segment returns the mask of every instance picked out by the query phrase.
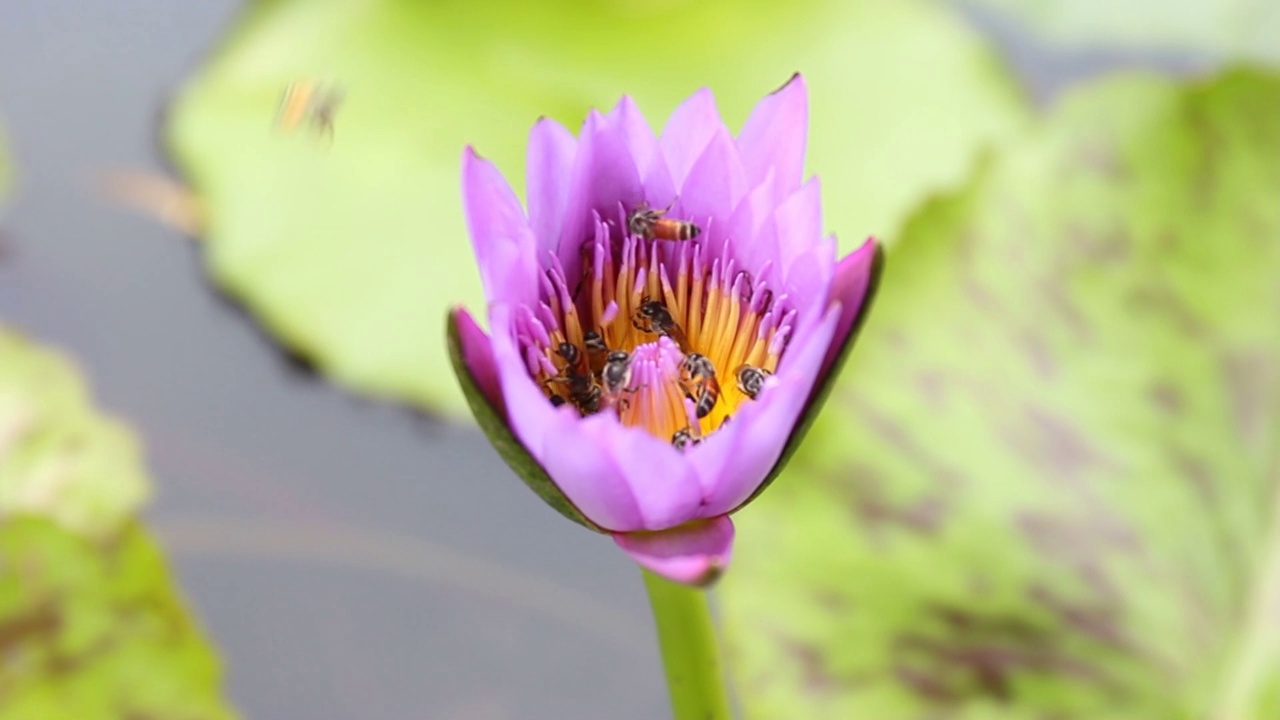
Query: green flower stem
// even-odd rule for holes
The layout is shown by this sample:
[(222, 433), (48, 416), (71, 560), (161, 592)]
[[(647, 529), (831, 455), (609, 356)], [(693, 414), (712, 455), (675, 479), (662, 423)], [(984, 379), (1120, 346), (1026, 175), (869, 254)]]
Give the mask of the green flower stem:
[(674, 720), (729, 720), (731, 716), (722, 670), (716, 636), (705, 591), (674, 583), (654, 574), (642, 570), (655, 621), (668, 684)]

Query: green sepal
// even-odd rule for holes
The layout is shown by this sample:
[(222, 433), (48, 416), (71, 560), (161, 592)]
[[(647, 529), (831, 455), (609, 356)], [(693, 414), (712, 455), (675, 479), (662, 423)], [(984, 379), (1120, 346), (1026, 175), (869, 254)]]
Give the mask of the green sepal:
[(447, 321), (447, 330), (450, 360), (461, 389), (477, 423), (500, 456), (536, 495), (563, 516), (589, 529), (603, 533), (608, 532), (592, 522), (569, 500), (532, 455), (513, 434), (503, 413), (494, 407), (475, 379), (465, 361), (455, 311), (449, 311)]

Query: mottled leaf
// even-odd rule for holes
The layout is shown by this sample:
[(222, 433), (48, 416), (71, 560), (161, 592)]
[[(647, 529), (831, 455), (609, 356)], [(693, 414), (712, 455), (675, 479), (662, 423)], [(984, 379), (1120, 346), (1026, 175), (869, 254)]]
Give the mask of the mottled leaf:
[(69, 365), (55, 353), (34, 347), (18, 335), (0, 327), (0, 659), (0, 720), (87, 720), (129, 718), (219, 719), (233, 717), (220, 696), (220, 668), (203, 635), (188, 617), (159, 549), (134, 518), (149, 489), (133, 438), (124, 427), (90, 409), (83, 384)]
[(1280, 282), (1280, 77), (1239, 71), (1191, 88), (1146, 75), (1117, 78), (1070, 95), (1046, 122), (990, 159), (963, 192), (938, 197), (915, 214), (890, 252), (876, 308), (830, 402), (784, 477), (742, 514), (734, 569), (723, 582), (724, 613), (739, 690), (752, 718), (1011, 718), (1258, 719), (1279, 717), (1280, 532)]
[(1052, 43), (1091, 47), (1105, 46), (1151, 51), (1196, 52), (1207, 57), (1228, 60), (1247, 60), (1275, 65), (1280, 62), (1280, 3), (1273, 0), (1181, 0), (1177, 2), (1154, 0), (1127, 0), (1121, 3), (1102, 0), (1073, 0), (1066, 2), (1047, 0), (961, 0), (961, 4), (988, 6), (1023, 23), (1036, 35)]
[[(625, 92), (634, 96), (657, 130), (678, 102), (702, 85), (712, 87), (729, 122), (740, 124), (756, 101), (800, 70), (807, 74), (812, 94), (811, 169), (824, 176), (829, 226), (853, 245), (870, 234), (891, 235), (910, 206), (932, 189), (961, 181), (980, 145), (1021, 120), (1022, 109), (1011, 84), (978, 39), (947, 10), (927, 2), (809, 0), (796, 4), (717, 2), (655, 6), (630, 3), (474, 3), (382, 0), (360, 3), (316, 3), (280, 0), (253, 4), (225, 46), (186, 88), (172, 109), (168, 140), (173, 156), (204, 202), (208, 266), (217, 283), (239, 298), (287, 346), (352, 388), (456, 411), (465, 407), (447, 366), (443, 309), (461, 301), (478, 311), (483, 305), (461, 212), (458, 171), (463, 147), (471, 142), (520, 185), (527, 132), (539, 115), (551, 115), (576, 130), (589, 106), (609, 107)], [(272, 130), (277, 104), (289, 82), (312, 79), (343, 90), (331, 136), (304, 126), (291, 133)]]
[(32, 347), (23, 337), (0, 327), (0, 517), (27, 514), (47, 517), (70, 533), (96, 538), (108, 537), (139, 510), (149, 492), (136, 441), (128, 430), (118, 423), (105, 420), (90, 406), (84, 383), (66, 362), (56, 354)]

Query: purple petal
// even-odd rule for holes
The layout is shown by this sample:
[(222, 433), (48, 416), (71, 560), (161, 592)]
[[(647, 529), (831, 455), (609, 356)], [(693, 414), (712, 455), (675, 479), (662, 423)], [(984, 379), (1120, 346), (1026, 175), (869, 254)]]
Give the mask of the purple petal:
[[(702, 154), (693, 165), (679, 190), (678, 208), (681, 216), (702, 225), (705, 233), (704, 243), (716, 248), (726, 236), (728, 220), (747, 192), (747, 181), (737, 150), (727, 131), (722, 128), (714, 134)], [(722, 224), (707, 224), (707, 218), (722, 218)]]
[(494, 165), (476, 154), (469, 146), (464, 152), (462, 173), (463, 199), (467, 223), (488, 299), (492, 302), (506, 301), (530, 304), (536, 301), (537, 264), (535, 259), (536, 243), (516, 196)]
[(825, 246), (823, 239), (821, 193), (820, 180), (814, 177), (784, 198), (774, 211), (773, 218), (779, 253), (778, 263), (784, 278), (789, 275), (792, 264), (799, 258), (820, 247), (827, 259), (826, 273), (817, 287), (828, 288), (834, 261), (834, 248)]
[(606, 220), (616, 217), (618, 202), (630, 207), (638, 206), (644, 199), (644, 191), (639, 173), (626, 142), (622, 128), (610, 124), (594, 109), (584, 124), (574, 165), (559, 246), (558, 254), (567, 277), (578, 277), (580, 270), (580, 247), (591, 231), (593, 210)]
[(697, 471), (668, 441), (660, 439), (640, 429), (621, 427), (615, 418), (603, 414), (583, 421), (591, 429), (596, 429), (590, 441), (608, 445), (622, 468), (622, 472), (639, 509), (642, 528), (648, 530), (664, 530), (705, 515), (702, 511), (703, 494)]
[(529, 376), (510, 329), (514, 312), (506, 305), (491, 307), (492, 344), (512, 431), (579, 511), (597, 525), (618, 532), (665, 529), (702, 516), (703, 494), (696, 471), (670, 444), (639, 429), (623, 427), (607, 412), (582, 419), (570, 405), (555, 409)]
[(497, 412), (506, 417), (506, 405), (503, 397), (490, 339), (479, 327), (465, 308), (458, 306), (453, 311), (459, 340), (465, 365), (482, 393)]
[(738, 138), (738, 144), (744, 165), (753, 185), (760, 183), (771, 169), (775, 172), (779, 196), (791, 193), (802, 181), (807, 134), (808, 108), (807, 87), (801, 75), (797, 73), (782, 87), (759, 102), (746, 122)]
[(878, 246), (874, 238), (868, 238), (859, 248), (841, 260), (836, 266), (828, 303), (839, 303), (840, 315), (831, 344), (821, 366), (819, 377), (824, 379), (830, 371), (845, 341), (863, 310)]
[(644, 185), (645, 199), (651, 207), (663, 208), (674, 199), (675, 191), (671, 176), (656, 137), (641, 112), (629, 96), (624, 96), (606, 118), (609, 123), (618, 129), (625, 140)]
[(571, 406), (554, 408), (529, 376), (512, 333), (514, 313), (510, 307), (502, 304), (490, 307), (490, 319), (493, 351), (513, 433), (581, 513), (598, 526), (614, 531), (643, 530), (643, 522), (624, 470), (617, 462), (609, 444), (589, 431)]
[(531, 129), (527, 157), (526, 179), (528, 198), (529, 223), (538, 241), (538, 258), (545, 258), (548, 251), (553, 252), (557, 249), (569, 192), (569, 182), (577, 149), (577, 140), (568, 130), (553, 120), (543, 117)]
[(756, 275), (767, 264), (772, 268), (769, 276), (756, 278), (767, 281), (772, 287), (781, 287), (781, 276), (776, 259), (780, 254), (775, 226), (772, 222), (776, 204), (771, 174), (741, 200), (726, 225), (727, 236), (733, 240), (731, 251), (743, 268)]
[(829, 290), (833, 277), (837, 244), (834, 237), (829, 236), (819, 241), (818, 245), (793, 260), (788, 268), (782, 285), (790, 296), (795, 308), (801, 312), (820, 307), (825, 309), (829, 304)]
[(725, 130), (712, 93), (708, 88), (702, 88), (689, 97), (674, 110), (663, 130), (659, 143), (675, 187), (682, 186), (695, 161), (699, 158), (714, 135)]
[(698, 468), (702, 483), (709, 489), (703, 510), (706, 515), (724, 514), (734, 509), (753, 493), (776, 463), (808, 399), (831, 341), (839, 315), (833, 308), (816, 322), (809, 320), (798, 325), (796, 336), (784, 357), (776, 375), (777, 386), (765, 391), (756, 402), (748, 403), (737, 412), (729, 426), (717, 431), (716, 436), (728, 432), (730, 448), (726, 452), (701, 457), (701, 446), (689, 454), (690, 461)]
[(669, 580), (688, 585), (705, 586), (717, 579), (730, 562), (734, 535), (733, 523), (726, 515), (695, 521), (673, 529), (657, 532), (614, 534), (615, 542), (642, 567)]

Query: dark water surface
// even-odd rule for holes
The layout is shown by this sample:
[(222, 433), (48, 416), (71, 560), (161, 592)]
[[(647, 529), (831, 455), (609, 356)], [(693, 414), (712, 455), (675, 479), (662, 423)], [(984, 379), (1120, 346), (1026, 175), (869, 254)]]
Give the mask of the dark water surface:
[(157, 491), (148, 519), (168, 548), (187, 596), (223, 654), (231, 699), (250, 718), (319, 718), (481, 720), (559, 718), (655, 718), (666, 714), (666, 695), (639, 573), (614, 545), (563, 520), (520, 484), (476, 431), (429, 422), (402, 410), (359, 400), (293, 370), (253, 326), (205, 285), (197, 249), (180, 235), (98, 198), (92, 186), (98, 173), (123, 168), (159, 169), (158, 108), (232, 21), (238, 2), (6, 2), (0, 13), (0, 102), (21, 187), (5, 204), (5, 257), (0, 263), (0, 317), (77, 358), (104, 408), (127, 418), (144, 438)]
[[(19, 192), (7, 204), (0, 264), (0, 318), (77, 357), (104, 407), (129, 419), (145, 439), (157, 490), (149, 518), (170, 552), (187, 595), (223, 654), (230, 696), (247, 717), (480, 720), (560, 718), (658, 718), (666, 715), (666, 696), (641, 582), (630, 562), (610, 544), (561, 519), (519, 484), (476, 431), (433, 423), (396, 408), (356, 399), (292, 369), (250, 323), (204, 284), (197, 248), (175, 233), (96, 198), (91, 184), (101, 172), (124, 168), (161, 169), (156, 138), (162, 101), (228, 27), (238, 2), (46, 1), (6, 4), (0, 12), (0, 105), (18, 167)], [(1125, 64), (1195, 73), (1207, 64), (1192, 58), (1103, 51), (1049, 51), (994, 17), (973, 15), (1009, 55), (1032, 98), (1043, 104), (1073, 81)]]

